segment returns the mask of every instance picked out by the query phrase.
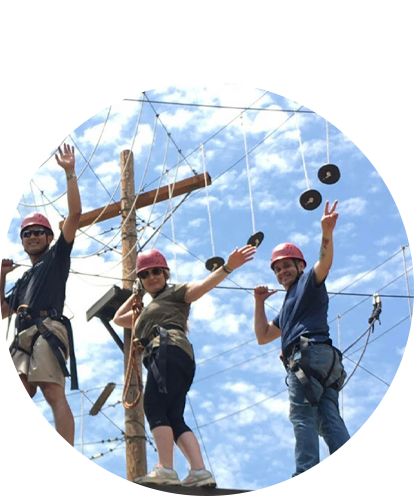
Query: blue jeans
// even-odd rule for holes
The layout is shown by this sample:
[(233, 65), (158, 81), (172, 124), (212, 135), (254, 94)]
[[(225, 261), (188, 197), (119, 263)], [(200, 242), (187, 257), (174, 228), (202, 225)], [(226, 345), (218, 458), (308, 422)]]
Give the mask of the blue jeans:
[[(298, 475), (319, 463), (319, 434), (323, 437), (331, 454), (341, 447), (350, 437), (346, 427), (339, 413), (338, 402), (338, 392), (330, 386), (324, 389), (316, 379), (311, 378), (312, 389), (319, 403), (313, 408), (305, 397), (303, 387), (294, 373), (288, 368), (288, 377), (290, 408), (289, 418), (293, 425), (296, 442), (295, 451), (296, 471), (292, 476)], [(309, 366), (316, 370), (325, 378), (328, 373), (332, 363), (334, 350), (331, 346), (323, 344), (308, 347)], [(343, 372), (343, 367), (337, 354), (334, 367), (328, 381), (328, 385), (340, 378)], [(301, 354), (299, 350), (293, 357), (294, 362), (300, 362)]]

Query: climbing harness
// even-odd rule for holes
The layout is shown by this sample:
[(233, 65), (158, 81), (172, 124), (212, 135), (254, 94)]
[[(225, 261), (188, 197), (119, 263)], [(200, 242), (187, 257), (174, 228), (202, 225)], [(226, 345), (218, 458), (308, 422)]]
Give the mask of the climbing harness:
[[(330, 383), (329, 380), (338, 359), (342, 364), (342, 353), (329, 342), (311, 342), (307, 337), (302, 335), (298, 343), (291, 345), (288, 350), (283, 352), (282, 359), (286, 370), (293, 371), (303, 387), (305, 397), (312, 406), (317, 406), (318, 402), (313, 391), (311, 380), (312, 377), (319, 382), (324, 389), (330, 387), (338, 391), (342, 388), (346, 375), (344, 368), (341, 377), (337, 380)], [(328, 373), (324, 376), (314, 369), (309, 366), (309, 347), (322, 344), (328, 344), (332, 350), (332, 361)], [(296, 361), (292, 358), (299, 350), (301, 354), (300, 359)]]
[[(73, 333), (71, 324), (69, 319), (63, 315), (59, 315), (55, 309), (45, 310), (35, 310), (28, 307), (29, 305), (21, 304), (17, 310), (15, 323), (16, 333), (13, 341), (10, 346), (9, 350), (12, 358), (18, 350), (32, 357), (34, 346), (38, 338), (41, 337), (46, 340), (58, 362), (64, 376), (71, 378), (71, 390), (75, 390), (79, 389), (78, 382), (76, 360), (74, 350)], [(65, 358), (69, 353), (65, 345), (59, 337), (45, 325), (44, 320), (49, 317), (52, 320), (62, 323), (67, 330), (69, 346), (70, 372), (67, 370)], [(21, 347), (19, 343), (19, 333), (35, 325), (37, 330), (34, 334), (31, 341), (29, 351)]]
[[(162, 326), (154, 326), (149, 336), (140, 339), (136, 338), (131, 341), (130, 351), (127, 368), (125, 376), (125, 382), (122, 397), (122, 403), (126, 409), (130, 409), (136, 406), (139, 402), (141, 398), (143, 388), (142, 381), (136, 358), (137, 352), (141, 357), (144, 352), (148, 355), (143, 360), (147, 360), (146, 365), (151, 371), (158, 385), (158, 391), (167, 395), (166, 380), (167, 350), (168, 330), (178, 330), (184, 332), (181, 326), (174, 324)], [(135, 322), (142, 308), (142, 304), (138, 299), (138, 294), (135, 294), (132, 306), (133, 315), (132, 320), (132, 333), (135, 326)], [(136, 378), (138, 391), (136, 396), (131, 403), (126, 400), (131, 387), (132, 377), (134, 373)], [(160, 343), (155, 352), (152, 349), (152, 341), (160, 335)], [(159, 360), (157, 365), (156, 357)]]

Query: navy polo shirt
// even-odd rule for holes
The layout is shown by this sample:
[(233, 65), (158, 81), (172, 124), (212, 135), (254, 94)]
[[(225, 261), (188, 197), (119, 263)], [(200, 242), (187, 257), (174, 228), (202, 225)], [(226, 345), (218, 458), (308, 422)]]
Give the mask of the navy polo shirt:
[(287, 293), (282, 307), (277, 317), (273, 320), (273, 324), (282, 330), (282, 350), (284, 350), (292, 344), (298, 341), (301, 335), (306, 335), (311, 341), (326, 342), (331, 343), (329, 336), (329, 327), (327, 321), (327, 316), (329, 299), (327, 293), (325, 282), (315, 286), (314, 279), (314, 272), (313, 268), (306, 273), (302, 273), (298, 280), (289, 289)]

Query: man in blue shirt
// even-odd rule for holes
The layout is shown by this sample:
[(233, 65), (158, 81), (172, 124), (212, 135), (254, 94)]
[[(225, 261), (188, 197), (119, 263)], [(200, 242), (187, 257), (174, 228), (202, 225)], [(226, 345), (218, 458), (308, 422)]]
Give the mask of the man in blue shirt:
[(345, 425), (339, 413), (338, 402), (338, 392), (344, 381), (346, 374), (343, 368), (340, 351), (332, 346), (327, 322), (328, 298), (325, 282), (333, 261), (333, 232), (338, 216), (336, 210), (337, 200), (330, 209), (327, 201), (321, 222), (322, 238), (319, 259), (309, 271), (305, 273), (306, 262), (301, 251), (292, 243), (282, 243), (274, 248), (271, 258), (271, 268), (275, 273), (278, 281), (287, 292), (280, 314), (272, 321), (268, 321), (265, 311), (265, 301), (278, 290), (270, 291), (267, 286), (257, 286), (254, 291), (255, 299), (255, 331), (258, 343), (262, 345), (281, 337), (282, 359), (288, 375), (290, 409), (289, 418), (293, 425), (296, 442), (295, 449), (296, 470), (292, 476), (298, 475), (319, 463), (319, 434), (324, 438), (331, 454), (342, 446), (350, 437)]

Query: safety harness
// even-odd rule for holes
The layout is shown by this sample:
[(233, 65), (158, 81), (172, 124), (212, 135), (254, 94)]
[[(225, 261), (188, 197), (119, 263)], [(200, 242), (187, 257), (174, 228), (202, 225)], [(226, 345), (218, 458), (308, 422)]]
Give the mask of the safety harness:
[[(317, 406), (318, 402), (313, 391), (311, 380), (312, 377), (318, 381), (324, 389), (330, 387), (336, 390), (340, 390), (346, 377), (345, 369), (339, 379), (328, 385), (328, 383), (337, 359), (342, 360), (342, 354), (338, 349), (331, 345), (332, 353), (332, 361), (327, 375), (324, 377), (316, 370), (310, 367), (309, 362), (309, 355), (308, 351), (310, 346), (321, 344), (329, 344), (325, 342), (310, 342), (306, 336), (300, 336), (299, 342), (288, 348), (288, 351), (284, 351), (282, 355), (282, 360), (286, 369), (293, 371), (303, 387), (305, 397), (312, 406)], [(301, 352), (301, 357), (299, 361), (292, 360), (297, 351)]]
[[(32, 357), (34, 346), (38, 338), (41, 337), (46, 340), (58, 362), (64, 377), (71, 377), (71, 390), (79, 389), (77, 373), (76, 360), (74, 350), (73, 333), (70, 321), (67, 317), (60, 315), (55, 309), (45, 310), (35, 310), (30, 308), (26, 305), (20, 305), (17, 311), (15, 324), (16, 328), (16, 333), (13, 341), (10, 346), (9, 350), (12, 358), (18, 350)], [(51, 319), (62, 323), (67, 330), (69, 346), (70, 372), (67, 370), (65, 359), (67, 355), (67, 348), (60, 338), (53, 333), (43, 322), (48, 317)], [(30, 352), (19, 345), (19, 333), (34, 325), (38, 328), (33, 337), (30, 344)]]

